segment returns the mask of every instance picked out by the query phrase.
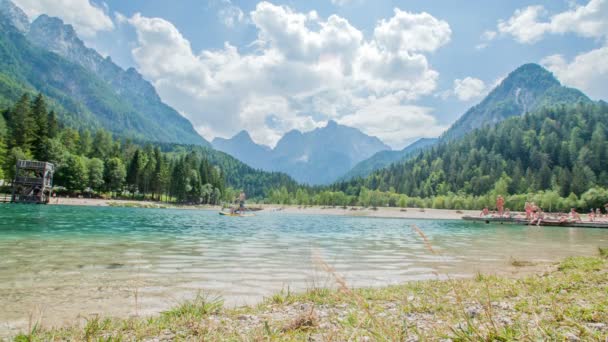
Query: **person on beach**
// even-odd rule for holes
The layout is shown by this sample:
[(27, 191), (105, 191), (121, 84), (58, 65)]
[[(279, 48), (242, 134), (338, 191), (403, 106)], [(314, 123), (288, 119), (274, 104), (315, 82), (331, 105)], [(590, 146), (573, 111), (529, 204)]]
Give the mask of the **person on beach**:
[(525, 208), (524, 206), (526, 216), (526, 220), (530, 221), (532, 218), (532, 207), (530, 203), (529, 202), (525, 202)]
[(568, 216), (568, 220), (572, 222), (580, 222), (582, 221), (580, 216), (578, 213), (575, 208), (571, 208), (571, 210)]
[(239, 193), (238, 202), (239, 206), (238, 211), (239, 213), (243, 213), (245, 210), (245, 204), (246, 196), (244, 191), (241, 191), (240, 195)]
[(511, 213), (509, 208), (506, 208), (505, 211), (505, 217), (509, 218), (511, 217)]
[(486, 208), (485, 206), (480, 214), (480, 217), (486, 217), (490, 215), (490, 213), (488, 208), (486, 205)]
[(588, 217), (590, 222), (594, 222), (595, 218), (595, 213), (593, 209), (593, 207), (588, 215)]
[(503, 197), (500, 195), (499, 195), (496, 200), (496, 206), (498, 213), (499, 216), (502, 216), (504, 211), (504, 205), (505, 201)]
[(601, 208), (596, 208), (596, 215), (595, 213), (596, 220), (597, 220), (603, 217), (602, 213), (600, 209)]

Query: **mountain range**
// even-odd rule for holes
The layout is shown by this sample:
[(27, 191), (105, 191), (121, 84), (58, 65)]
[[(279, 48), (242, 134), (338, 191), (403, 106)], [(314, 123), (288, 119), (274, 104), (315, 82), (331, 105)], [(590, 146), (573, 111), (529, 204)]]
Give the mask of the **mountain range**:
[(376, 137), (370, 137), (359, 130), (329, 121), (327, 125), (309, 132), (291, 131), (285, 134), (274, 148), (256, 144), (245, 130), (229, 139), (217, 138), (210, 144), (196, 132), (189, 121), (161, 100), (153, 86), (133, 68), (124, 70), (107, 57), (88, 47), (78, 37), (72, 26), (64, 24), (60, 19), (42, 15), (30, 23), (26, 14), (9, 0), (0, 0), (0, 107), (6, 107), (13, 103), (24, 93), (41, 93), (49, 99), (50, 107), (56, 111), (64, 124), (79, 129), (91, 129), (104, 128), (119, 136), (134, 138), (138, 140), (209, 146), (229, 154), (252, 167), (267, 171), (285, 172), (301, 183), (319, 185), (366, 176), (377, 170), (408, 159), (435, 144), (458, 139), (472, 131), (487, 126), (493, 126), (512, 116), (519, 116), (547, 105), (593, 102), (579, 90), (563, 86), (549, 71), (536, 64), (525, 64), (513, 71), (478, 104), (470, 108), (439, 139), (421, 139), (400, 151), (393, 151)]
[(548, 105), (583, 103), (593, 102), (581, 91), (561, 85), (551, 72), (537, 64), (530, 63), (521, 66), (512, 72), (479, 103), (468, 110), (438, 139), (422, 139), (400, 151), (383, 151), (378, 153), (354, 166), (352, 170), (340, 179), (346, 180), (358, 177), (364, 177), (375, 171), (386, 167), (396, 162), (402, 162), (414, 156), (422, 150), (443, 141), (457, 139), (476, 129), (486, 126), (493, 126), (510, 117), (522, 115)]
[(353, 178), (364, 177), (370, 174), (374, 171), (396, 162), (404, 160), (414, 155), (424, 149), (435, 144), (440, 139), (434, 138), (422, 138), (398, 151), (390, 150), (378, 152), (369, 158), (362, 161), (357, 164), (349, 171), (341, 177), (341, 180), (348, 180)]
[(386, 145), (377, 138), (369, 136), (357, 129), (338, 124), (334, 121), (329, 121), (325, 127), (318, 128), (309, 132), (302, 132), (295, 130), (287, 132), (278, 142), (274, 149), (256, 144), (245, 130), (229, 139), (216, 138), (211, 142), (214, 148), (232, 155), (238, 159), (254, 167), (269, 171), (278, 171), (287, 173), (299, 182), (313, 185), (328, 184), (334, 181), (351, 169), (354, 165), (380, 151), (390, 150), (390, 147)]
[(76, 34), (72, 26), (66, 25), (59, 19), (41, 15), (30, 24), (27, 15), (9, 0), (0, 0), (0, 105), (5, 106), (13, 102), (25, 92), (41, 93), (47, 97), (63, 122), (76, 128), (104, 128), (118, 135), (141, 140), (201, 145), (210, 146), (194, 129), (191, 123), (171, 107), (163, 103), (152, 85), (148, 82), (133, 68), (125, 70), (114, 64), (110, 58), (104, 58), (94, 50), (86, 47)]

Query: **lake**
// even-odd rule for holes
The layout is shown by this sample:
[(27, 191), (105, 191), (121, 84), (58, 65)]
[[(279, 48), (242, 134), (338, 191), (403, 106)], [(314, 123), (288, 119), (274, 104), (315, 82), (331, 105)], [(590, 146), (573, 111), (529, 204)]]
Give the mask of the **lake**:
[[(94, 314), (125, 316), (157, 313), (199, 293), (223, 296), (228, 305), (250, 304), (283, 289), (295, 291), (318, 286), (333, 286), (333, 281), (320, 264), (330, 265), (352, 286), (380, 286), (415, 280), (470, 276), (478, 272), (507, 273), (515, 269), (509, 264), (512, 259), (540, 262), (556, 261), (570, 255), (590, 255), (608, 244), (608, 230), (490, 225), (460, 221), (387, 219), (353, 217), (293, 215), (269, 212), (246, 218), (223, 217), (212, 211), (94, 207), (0, 205), (0, 333), (27, 328), (30, 317), (41, 318), (46, 325), (72, 322), (80, 313), (84, 318)], [(437, 255), (430, 252), (418, 232), (410, 228), (413, 223), (424, 232)]]

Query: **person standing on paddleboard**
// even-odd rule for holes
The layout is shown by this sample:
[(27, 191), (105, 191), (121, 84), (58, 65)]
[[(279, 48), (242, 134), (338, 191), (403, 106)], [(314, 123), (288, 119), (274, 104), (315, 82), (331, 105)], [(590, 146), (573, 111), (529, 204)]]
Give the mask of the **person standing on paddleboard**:
[(244, 191), (241, 191), (241, 192), (238, 198), (239, 204), (239, 213), (243, 213), (245, 210), (245, 204), (246, 196)]

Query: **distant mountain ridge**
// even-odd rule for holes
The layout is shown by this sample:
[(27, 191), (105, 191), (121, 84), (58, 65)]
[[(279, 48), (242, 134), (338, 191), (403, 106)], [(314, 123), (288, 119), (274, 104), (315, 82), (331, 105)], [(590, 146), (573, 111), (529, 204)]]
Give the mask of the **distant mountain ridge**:
[(369, 158), (362, 161), (357, 164), (340, 179), (343, 180), (347, 180), (359, 177), (364, 177), (370, 174), (374, 171), (396, 162), (402, 161), (412, 156), (426, 148), (435, 144), (440, 139), (436, 138), (422, 138), (398, 151), (382, 151), (378, 152)]
[(252, 140), (248, 132), (243, 130), (231, 138), (227, 139), (216, 137), (218, 138), (213, 139), (212, 144), (213, 148), (233, 156), (239, 156), (238, 159), (250, 166), (259, 169), (269, 169), (268, 165), (269, 157), (272, 151), (271, 147), (257, 144)]
[(512, 72), (478, 104), (471, 108), (437, 139), (430, 141), (420, 141), (422, 146), (409, 146), (402, 151), (380, 152), (368, 159), (361, 162), (340, 179), (347, 180), (357, 177), (366, 177), (375, 171), (386, 167), (396, 162), (402, 162), (414, 156), (419, 152), (433, 145), (438, 142), (457, 139), (474, 130), (486, 126), (493, 126), (512, 116), (518, 116), (538, 109), (546, 105), (571, 104), (580, 102), (585, 103), (593, 103), (590, 99), (579, 90), (562, 86), (553, 74), (538, 64), (531, 63), (522, 65)]
[(0, 103), (9, 103), (25, 92), (41, 92), (50, 99), (51, 105), (61, 111), (60, 116), (67, 123), (77, 128), (90, 128), (103, 127), (116, 134), (142, 140), (202, 145), (210, 146), (194, 129), (191, 123), (172, 108), (162, 102), (152, 85), (143, 79), (135, 69), (124, 70), (92, 49), (87, 48), (70, 25), (66, 25), (59, 19), (41, 15), (30, 25), (26, 15), (9, 0), (0, 0), (0, 57)]
[(248, 133), (243, 131), (229, 139), (215, 138), (212, 143), (214, 148), (232, 155), (251, 166), (269, 171), (278, 171), (287, 173), (299, 182), (313, 185), (328, 184), (334, 181), (360, 161), (367, 158), (377, 152), (391, 149), (377, 138), (368, 136), (359, 130), (351, 127), (340, 125), (334, 121), (329, 121), (327, 125), (309, 132), (302, 132), (295, 130), (287, 132), (279, 141), (274, 149), (256, 144), (250, 137)]

